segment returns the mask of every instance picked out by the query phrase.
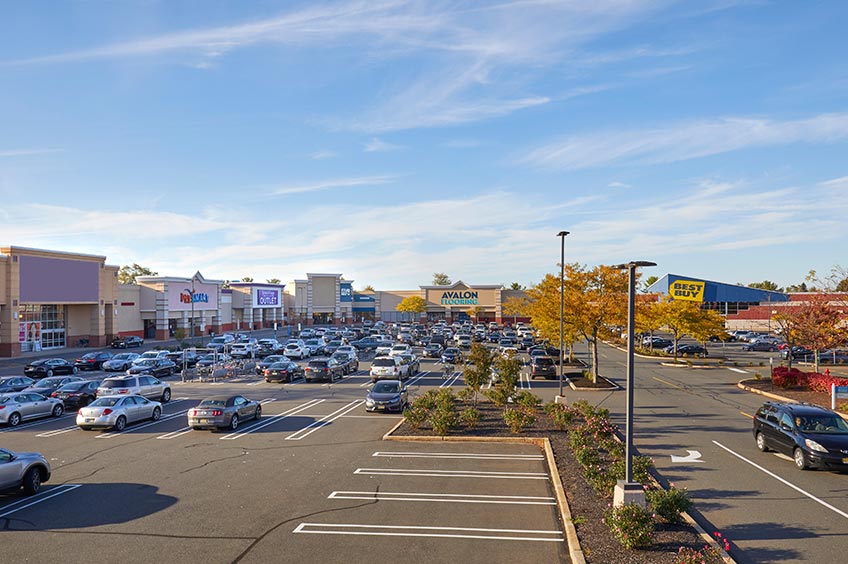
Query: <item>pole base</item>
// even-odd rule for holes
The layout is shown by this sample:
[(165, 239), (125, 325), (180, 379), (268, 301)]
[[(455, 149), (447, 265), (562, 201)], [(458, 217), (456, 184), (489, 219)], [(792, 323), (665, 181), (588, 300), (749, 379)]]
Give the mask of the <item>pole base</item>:
[(567, 405), (568, 404), (566, 396), (562, 395), (559, 395), (555, 396), (555, 403), (559, 403)]
[(634, 482), (627, 482), (620, 479), (614, 489), (613, 507), (618, 507), (625, 504), (635, 503), (646, 509), (646, 498), (644, 488), (642, 484)]

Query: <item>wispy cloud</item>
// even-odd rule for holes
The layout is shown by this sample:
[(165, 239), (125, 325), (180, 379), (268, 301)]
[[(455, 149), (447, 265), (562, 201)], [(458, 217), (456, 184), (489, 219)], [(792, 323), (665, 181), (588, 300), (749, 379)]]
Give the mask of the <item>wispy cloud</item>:
[(313, 192), (341, 188), (351, 188), (363, 186), (373, 186), (391, 183), (399, 177), (390, 175), (377, 175), (373, 176), (358, 177), (335, 179), (309, 184), (285, 186), (273, 190), (271, 194), (278, 195), (288, 195), (292, 194)]
[(335, 152), (330, 150), (320, 150), (310, 154), (309, 157), (314, 160), (324, 160), (336, 157), (339, 155)]
[(401, 146), (389, 143), (381, 140), (375, 137), (366, 143), (364, 150), (366, 152), (387, 152), (397, 150), (401, 148)]
[(573, 137), (532, 150), (521, 159), (525, 163), (541, 168), (571, 170), (616, 165), (640, 165), (666, 163), (688, 160), (747, 148), (794, 143), (829, 143), (848, 137), (848, 113), (821, 114), (807, 119), (784, 121), (754, 118), (730, 118), (678, 124), (662, 128), (591, 134)]
[(613, 188), (630, 188), (633, 186), (632, 185), (624, 183), (617, 181), (613, 181), (608, 184), (608, 187)]
[(9, 158), (31, 156), (64, 152), (64, 149), (25, 149), (21, 150), (14, 150), (0, 151), (0, 158)]

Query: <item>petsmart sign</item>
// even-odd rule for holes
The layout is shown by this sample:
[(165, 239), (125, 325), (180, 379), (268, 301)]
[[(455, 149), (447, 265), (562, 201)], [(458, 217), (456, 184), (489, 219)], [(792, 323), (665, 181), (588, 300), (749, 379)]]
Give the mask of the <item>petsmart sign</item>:
[(441, 301), (441, 305), (478, 305), (478, 292), (474, 291), (446, 291), (442, 294)]
[(676, 300), (703, 302), (704, 298), (704, 294), (705, 282), (688, 280), (677, 280), (672, 282), (669, 288), (669, 295)]
[(253, 308), (273, 308), (280, 307), (280, 289), (274, 288), (253, 288)]

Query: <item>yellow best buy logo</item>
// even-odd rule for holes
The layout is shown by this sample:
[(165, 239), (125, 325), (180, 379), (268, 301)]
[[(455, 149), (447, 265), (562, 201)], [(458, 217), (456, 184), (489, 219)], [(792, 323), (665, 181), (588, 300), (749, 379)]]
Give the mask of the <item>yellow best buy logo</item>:
[(671, 285), (669, 289), (670, 296), (674, 299), (681, 300), (702, 302), (704, 298), (704, 292), (705, 282), (700, 281), (682, 280), (676, 280)]

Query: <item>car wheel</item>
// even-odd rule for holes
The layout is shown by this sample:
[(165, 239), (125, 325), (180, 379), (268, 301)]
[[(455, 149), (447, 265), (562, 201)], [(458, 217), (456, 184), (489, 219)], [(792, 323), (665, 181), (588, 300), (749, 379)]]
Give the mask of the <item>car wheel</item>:
[(78, 367), (74, 366), (72, 369), (72, 373), (75, 374), (77, 374), (79, 371)]
[(126, 423), (126, 418), (123, 416), (119, 416), (115, 423), (113, 427), (115, 431), (120, 432), (122, 432), (126, 427), (127, 421)]
[(64, 408), (62, 404), (57, 404), (53, 407), (52, 412), (52, 416), (56, 417), (60, 417), (64, 412)]
[(234, 414), (230, 422), (229, 427), (230, 430), (234, 431), (238, 428), (239, 422), (238, 415)]
[(25, 475), (23, 481), (23, 488), (26, 494), (32, 495), (38, 492), (41, 486), (41, 472), (36, 468), (30, 468)]
[(800, 448), (796, 448), (793, 453), (793, 459), (797, 468), (800, 470), (807, 470), (809, 467), (804, 452)]
[(161, 398), (161, 402), (165, 403), (169, 402), (171, 398), (171, 390), (167, 387), (163, 392)]
[(756, 444), (757, 448), (762, 452), (767, 452), (770, 450), (767, 445), (763, 433), (759, 432), (755, 436)]
[[(48, 369), (46, 374), (48, 378), (49, 377), (51, 377), (55, 374), (54, 373), (52, 369)], [(76, 370), (76, 367), (74, 367), (74, 370)]]
[(161, 417), (161, 410), (159, 407), (155, 407), (152, 414), (151, 419), (154, 421), (158, 421)]
[(255, 411), (254, 417), (257, 421), (258, 420), (261, 418), (262, 414), (262, 410), (261, 405), (258, 405)]
[(10, 427), (14, 427), (20, 424), (21, 420), (21, 418), (20, 414), (16, 412), (11, 414), (8, 419), (7, 422)]

